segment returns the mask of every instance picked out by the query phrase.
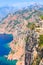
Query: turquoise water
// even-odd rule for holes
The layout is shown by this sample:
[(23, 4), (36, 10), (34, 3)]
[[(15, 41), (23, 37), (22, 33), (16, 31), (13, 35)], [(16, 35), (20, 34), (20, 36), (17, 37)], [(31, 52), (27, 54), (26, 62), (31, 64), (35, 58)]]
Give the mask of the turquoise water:
[(18, 60), (10, 60), (12, 61), (5, 59), (7, 58), (1, 57), (0, 58), (0, 65), (16, 65), (17, 61)]

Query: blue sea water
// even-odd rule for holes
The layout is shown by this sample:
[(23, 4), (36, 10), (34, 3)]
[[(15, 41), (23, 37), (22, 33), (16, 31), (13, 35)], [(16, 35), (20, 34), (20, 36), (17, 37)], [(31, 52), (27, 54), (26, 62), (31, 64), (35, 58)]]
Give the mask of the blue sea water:
[(9, 53), (11, 49), (9, 48), (7, 44), (11, 42), (13, 39), (13, 35), (11, 34), (0, 34), (0, 56), (7, 55), (9, 54), (7, 53)]
[(12, 61), (8, 60), (6, 60), (8, 59), (4, 57), (4, 55), (8, 55), (11, 49), (10, 48), (8, 45), (13, 39), (13, 35), (11, 34), (7, 34), (3, 33), (5, 34), (0, 34), (0, 65), (16, 65), (17, 60), (10, 60)]

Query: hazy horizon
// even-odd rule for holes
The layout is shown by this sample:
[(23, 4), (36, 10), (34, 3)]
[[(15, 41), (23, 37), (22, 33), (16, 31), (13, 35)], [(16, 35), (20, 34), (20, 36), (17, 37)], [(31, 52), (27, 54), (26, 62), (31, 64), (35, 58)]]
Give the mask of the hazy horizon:
[(43, 6), (43, 0), (0, 0), (0, 7), (7, 6), (20, 7), (29, 6), (31, 4), (37, 3), (38, 4), (42, 4)]

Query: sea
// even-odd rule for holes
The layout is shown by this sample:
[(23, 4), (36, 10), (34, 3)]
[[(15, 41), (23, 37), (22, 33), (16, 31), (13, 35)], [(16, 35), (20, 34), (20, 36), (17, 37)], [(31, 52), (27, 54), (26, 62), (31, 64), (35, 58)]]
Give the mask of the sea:
[(16, 65), (17, 60), (8, 60), (6, 57), (5, 59), (5, 55), (8, 55), (11, 50), (11, 49), (8, 45), (9, 43), (13, 41), (13, 35), (12, 34), (8, 34), (4, 33), (5, 34), (0, 34), (0, 65)]

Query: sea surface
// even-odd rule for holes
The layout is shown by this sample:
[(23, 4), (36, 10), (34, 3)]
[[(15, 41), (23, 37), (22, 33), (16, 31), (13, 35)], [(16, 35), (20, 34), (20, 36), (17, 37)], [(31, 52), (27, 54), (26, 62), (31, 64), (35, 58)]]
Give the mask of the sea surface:
[(11, 49), (8, 45), (13, 39), (13, 35), (12, 34), (8, 34), (4, 33), (5, 34), (0, 34), (0, 65), (16, 65), (17, 60), (11, 60), (11, 61), (4, 57), (6, 55), (8, 55), (11, 50)]
[(0, 58), (0, 65), (16, 65), (17, 61), (18, 60), (7, 60), (7, 58), (1, 57)]

